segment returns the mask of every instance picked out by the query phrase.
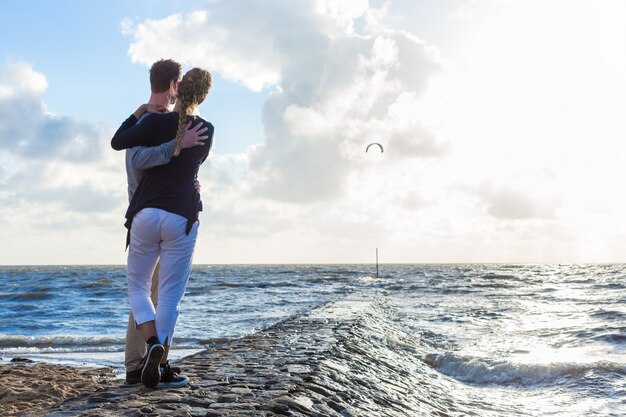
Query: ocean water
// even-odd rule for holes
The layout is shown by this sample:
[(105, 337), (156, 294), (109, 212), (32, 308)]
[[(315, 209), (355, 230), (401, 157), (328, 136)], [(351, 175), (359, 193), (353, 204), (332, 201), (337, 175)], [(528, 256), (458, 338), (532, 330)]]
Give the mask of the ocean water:
[[(173, 358), (184, 356), (233, 338), (242, 337), (294, 315), (301, 315), (323, 303), (348, 299), (369, 301), (374, 306), (361, 331), (365, 340), (377, 341), (360, 347), (375, 350), (376, 357), (402, 368), (402, 374), (419, 404), (439, 399), (448, 415), (505, 416), (626, 416), (626, 265), (382, 265), (379, 278), (371, 265), (296, 265), (206, 266), (194, 266), (175, 334)], [(0, 267), (0, 356), (4, 362), (15, 356), (82, 366), (122, 366), (124, 336), (128, 317), (124, 267), (100, 266)], [(425, 409), (415, 415), (429, 414)]]

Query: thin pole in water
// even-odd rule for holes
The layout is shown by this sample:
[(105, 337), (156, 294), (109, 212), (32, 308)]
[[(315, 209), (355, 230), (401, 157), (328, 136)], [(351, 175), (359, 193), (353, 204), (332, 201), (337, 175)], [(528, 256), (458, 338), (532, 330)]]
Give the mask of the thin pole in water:
[(376, 276), (378, 279), (379, 275), (379, 271), (378, 256), (378, 248), (376, 248), (376, 271), (377, 271)]

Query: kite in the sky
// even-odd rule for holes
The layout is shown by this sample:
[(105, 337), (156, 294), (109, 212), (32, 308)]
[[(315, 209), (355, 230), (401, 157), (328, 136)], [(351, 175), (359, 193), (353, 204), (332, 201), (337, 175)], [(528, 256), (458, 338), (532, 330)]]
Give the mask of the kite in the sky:
[(379, 143), (372, 143), (368, 145), (366, 149), (366, 152), (368, 152), (369, 148), (373, 146), (374, 145), (375, 145), (379, 147), (382, 154), (384, 151), (383, 146)]

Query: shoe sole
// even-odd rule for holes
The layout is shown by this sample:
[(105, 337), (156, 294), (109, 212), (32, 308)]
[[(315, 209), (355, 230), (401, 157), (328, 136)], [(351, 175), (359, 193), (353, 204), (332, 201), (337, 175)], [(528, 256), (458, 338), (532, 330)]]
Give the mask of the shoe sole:
[(146, 361), (142, 370), (141, 377), (141, 381), (143, 385), (149, 388), (154, 388), (160, 381), (160, 363), (165, 351), (163, 345), (159, 344), (153, 345), (148, 353), (148, 357)]
[(186, 376), (180, 376), (178, 377), (182, 379), (181, 380), (174, 382), (160, 382), (154, 387), (157, 389), (178, 388), (183, 387), (189, 384), (189, 378)]

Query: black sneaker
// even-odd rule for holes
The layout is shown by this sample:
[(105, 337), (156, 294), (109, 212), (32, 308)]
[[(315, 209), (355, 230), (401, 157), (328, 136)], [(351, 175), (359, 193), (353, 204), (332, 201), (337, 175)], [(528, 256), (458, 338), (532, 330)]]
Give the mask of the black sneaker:
[(148, 344), (148, 348), (147, 353), (143, 360), (144, 364), (141, 373), (141, 381), (143, 385), (149, 388), (154, 388), (160, 381), (160, 363), (165, 351), (163, 345), (157, 342), (155, 343)]
[(180, 375), (173, 369), (181, 369), (176, 367), (172, 368), (169, 364), (169, 361), (164, 364), (161, 364), (161, 372), (160, 381), (156, 387), (160, 389), (169, 388), (179, 388), (185, 386), (189, 383), (189, 378), (184, 375)]
[(128, 385), (134, 385), (140, 383), (141, 383), (141, 376), (142, 370), (143, 369), (139, 368), (137, 369), (132, 371), (128, 371), (126, 372), (126, 376), (125, 383)]
[[(132, 371), (127, 371), (126, 374), (125, 385), (133, 385), (141, 383), (141, 379), (142, 367), (144, 361), (142, 361), (138, 368)], [(180, 374), (182, 373), (182, 368), (175, 366), (171, 366), (171, 370), (175, 373)]]

